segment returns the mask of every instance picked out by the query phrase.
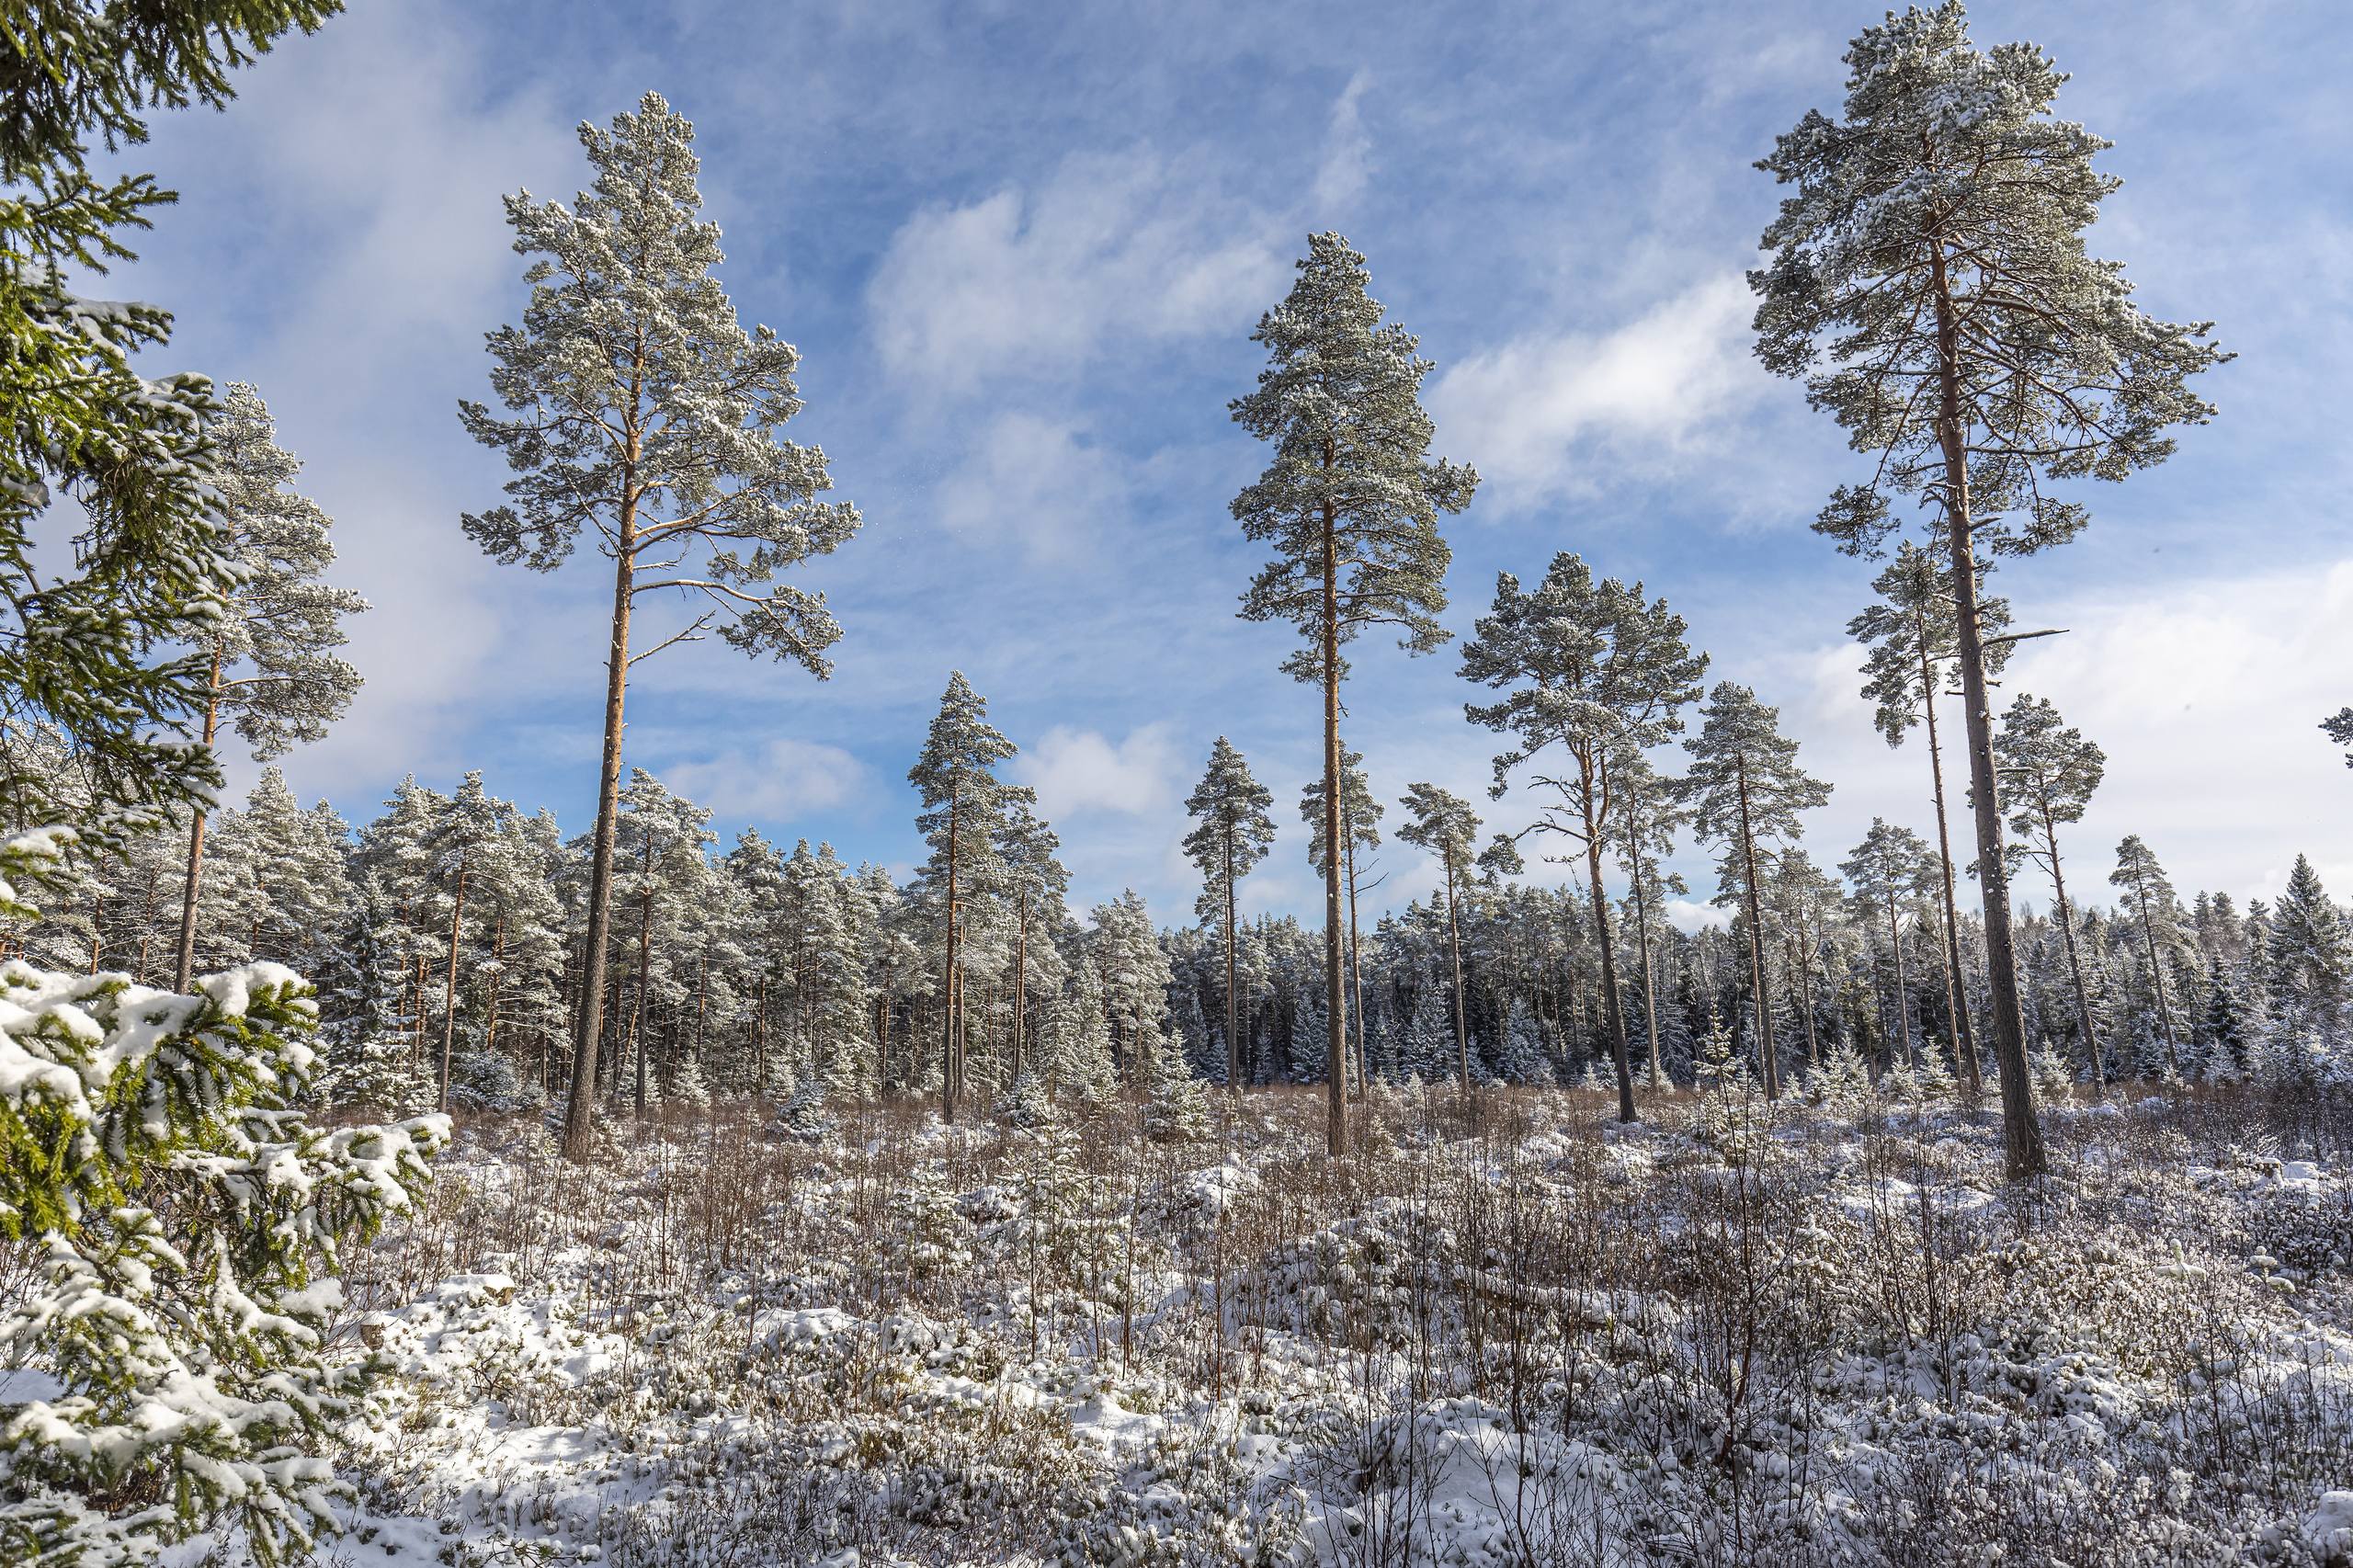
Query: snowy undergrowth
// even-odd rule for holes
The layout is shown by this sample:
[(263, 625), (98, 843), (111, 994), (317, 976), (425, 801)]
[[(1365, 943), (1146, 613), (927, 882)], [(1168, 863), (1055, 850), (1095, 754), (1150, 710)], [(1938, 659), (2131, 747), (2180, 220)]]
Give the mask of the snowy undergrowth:
[(1364, 1149), (1327, 1163), (1312, 1098), (1255, 1097), (1189, 1147), (1138, 1138), (1134, 1110), (1063, 1111), (1029, 1128), (946, 1129), (913, 1110), (848, 1112), (824, 1141), (764, 1137), (748, 1109), (627, 1128), (594, 1165), (566, 1166), (533, 1123), (477, 1123), (441, 1163), (431, 1207), (354, 1269), (352, 1342), (380, 1347), (398, 1370), (344, 1457), (366, 1500), (337, 1562), (1638, 1563), (1642, 1562), (2345, 1562), (2352, 1555), (2353, 1213), (2347, 1108), (2217, 1096), (2061, 1108), (2052, 1119), (2059, 1176), (2031, 1189), (2004, 1189), (1993, 1120), (1953, 1106), (1865, 1105), (1860, 1119), (1733, 1095), (1670, 1103), (1650, 1125), (1618, 1130), (1593, 1096), (1495, 1093), (1468, 1129), (1445, 1096), (1376, 1096)]

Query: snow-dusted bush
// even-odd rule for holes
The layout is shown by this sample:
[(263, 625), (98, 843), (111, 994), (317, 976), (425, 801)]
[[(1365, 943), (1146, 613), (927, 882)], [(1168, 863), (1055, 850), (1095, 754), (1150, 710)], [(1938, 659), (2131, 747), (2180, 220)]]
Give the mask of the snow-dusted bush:
[[(223, 1514), (241, 1526), (252, 1554), (267, 1564), (305, 1550), (334, 1522), (330, 1506), (343, 1491), (322, 1451), (331, 1425), (352, 1411), (376, 1369), (368, 1361), (329, 1357), (324, 1334), (339, 1308), (342, 1251), (410, 1207), (448, 1131), (441, 1118), (320, 1131), (301, 1112), (318, 1062), (305, 1040), (316, 1022), (308, 985), (284, 967), (261, 962), (199, 979), (188, 996), (145, 989), (120, 974), (51, 974), (15, 961), (0, 966), (0, 1229), (38, 1270), (0, 1317), (0, 1363), (15, 1369), (0, 1387), (0, 1559), (90, 1568), (152, 1562), (165, 1546)], [(13, 881), (57, 855), (72, 834), (50, 829), (0, 844), (0, 876)], [(0, 909), (28, 915), (2, 882)]]

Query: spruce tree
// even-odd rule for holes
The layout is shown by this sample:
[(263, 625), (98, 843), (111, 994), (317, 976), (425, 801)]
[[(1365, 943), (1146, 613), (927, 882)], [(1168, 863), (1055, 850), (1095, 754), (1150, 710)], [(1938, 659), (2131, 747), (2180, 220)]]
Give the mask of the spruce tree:
[(1447, 937), (1452, 977), (1452, 1024), (1459, 1087), (1467, 1106), (1472, 1093), (1461, 949), (1460, 906), (1461, 886), (1472, 871), (1475, 839), (1481, 822), (1467, 801), (1431, 783), (1413, 783), (1400, 803), (1409, 818), (1397, 831), (1400, 839), (1428, 850), (1440, 860), (1447, 914)]
[(1892, 529), (1890, 498), (1917, 495), (1932, 506), (1954, 597), (1954, 658), (1962, 691), (1995, 1050), (2002, 1077), (2007, 1171), (2017, 1179), (2046, 1167), (2027, 1062), (1997, 789), (1978, 550), (2021, 557), (2070, 540), (2087, 519), (2075, 490), (2051, 481), (2119, 480), (2171, 454), (2170, 426), (2204, 422), (2214, 411), (2188, 389), (2188, 378), (2223, 359), (2202, 324), (2155, 322), (2134, 306), (2121, 267), (2090, 256), (2083, 236), (2118, 181), (2092, 165), (2108, 143), (2052, 112), (2063, 74), (2031, 44), (1974, 49), (1960, 0), (1893, 14), (1852, 40), (1843, 119), (1810, 110), (1758, 165), (1794, 188), (1762, 238), (1773, 259), (1748, 278), (1759, 299), (1757, 355), (1770, 371), (1805, 381), (1812, 403), (1831, 413), (1876, 464), (1870, 481), (1839, 488), (1814, 526), (1849, 552), (1877, 552)]
[[(65, 0), (20, 0), (0, 28), (0, 815), (20, 826), (74, 823), (81, 853), (98, 852), (210, 805), (222, 776), (210, 749), (188, 744), (208, 700), (206, 649), (237, 585), (237, 565), (226, 534), (219, 425), (224, 411), (202, 375), (143, 373), (170, 337), (171, 314), (158, 305), (78, 298), (67, 283), (135, 258), (124, 237), (177, 198), (147, 174), (92, 175), (87, 141), (96, 135), (110, 151), (145, 142), (150, 108), (226, 105), (231, 74), (290, 29), (313, 30), (335, 7), (323, 0), (186, 0), (134, 6)], [(35, 536), (60, 500), (82, 513), (70, 552), (37, 550)], [(68, 766), (42, 766), (20, 741), (46, 736)], [(21, 874), (38, 881), (67, 872), (73, 858), (31, 862)]]
[[(1944, 671), (1955, 656), (1958, 641), (1949, 572), (1934, 552), (1904, 540), (1872, 585), (1881, 600), (1848, 621), (1848, 634), (1870, 649), (1862, 694), (1875, 703), (1875, 724), (1891, 747), (1900, 746), (1915, 724), (1925, 725), (1936, 820), (1949, 1011), (1955, 1023), (1956, 1049), (1965, 1081), (1973, 1093), (1979, 1086), (1976, 1045), (1965, 992), (1938, 713)], [(2002, 635), (2010, 621), (2006, 599), (1980, 597), (1979, 624), (1994, 636), (1982, 641), (1984, 667), (1990, 677), (2006, 666), (2016, 640)]]
[[(210, 432), (228, 552), (240, 574), (202, 651), (208, 662), (206, 698), (200, 715), (200, 744), (210, 749), (223, 719), (262, 761), (278, 756), (297, 744), (321, 739), (361, 686), (358, 671), (333, 651), (347, 643), (342, 619), (369, 608), (362, 597), (318, 580), (335, 557), (324, 510), (289, 488), (301, 464), (277, 443), (273, 418), (254, 386), (233, 382)], [(207, 812), (200, 807), (191, 813), (175, 988), (185, 990), (193, 972)]]
[(2281, 1031), (2333, 1028), (2353, 985), (2353, 926), (2325, 891), (2308, 858), (2298, 855), (2286, 885), (2265, 922), (2262, 963)]
[(1621, 1121), (1635, 1119), (1631, 1060), (1602, 866), (1605, 850), (1619, 829), (1613, 782), (1619, 771), (1683, 730), (1678, 710), (1698, 698), (1709, 659), (1688, 648), (1684, 619), (1669, 611), (1664, 599), (1647, 600), (1639, 581), (1631, 587), (1613, 578), (1597, 583), (1578, 555), (1562, 552), (1534, 591), (1523, 591), (1514, 574), (1499, 574), (1494, 605), (1463, 651), (1462, 676), (1506, 694), (1493, 705), (1466, 704), (1470, 722), (1513, 735), (1515, 745), (1494, 759), (1493, 796), (1502, 798), (1515, 770), (1530, 764), (1546, 770), (1534, 779), (1546, 795), (1529, 833), (1560, 835), (1581, 847), (1601, 973), (1604, 1018), (1609, 1032)]
[(2180, 1071), (2178, 1050), (2158, 940), (2162, 931), (2168, 951), (2180, 943), (2178, 898), (2156, 858), (2137, 835), (2131, 835), (2119, 844), (2117, 867), (2108, 880), (2120, 891), (2123, 910), (2140, 927), (2170, 1074), (2178, 1077)]
[(2006, 796), (2013, 809), (2008, 826), (2017, 838), (2016, 856), (2038, 863), (2052, 881), (2057, 922), (2062, 933), (2078, 1017), (2096, 1089), (2107, 1081), (2102, 1047), (2084, 972), (2075, 925), (2065, 887), (2056, 827), (2080, 821), (2104, 774), (2105, 754), (2073, 728), (2065, 727), (2050, 701), (2020, 693), (2005, 714), (1994, 744)]
[[(1344, 1076), (1351, 1055), (1357, 1092), (1361, 1095), (1366, 1085), (1364, 1000), (1358, 900), (1360, 888), (1358, 851), (1377, 848), (1381, 841), (1378, 825), (1385, 809), (1372, 794), (1360, 753), (1343, 750), (1340, 772), (1341, 850), (1347, 919), (1348, 1023), (1354, 1030), (1352, 1048), (1346, 1030), (1334, 1038), (1340, 1043)], [(1306, 841), (1307, 858), (1319, 875), (1324, 873), (1323, 826), (1324, 816), (1324, 779), (1313, 777), (1302, 789), (1302, 817), (1310, 829)]]
[[(335, 1365), (327, 1336), (342, 1308), (341, 1261), (419, 1198), (449, 1127), (438, 1116), (392, 1126), (313, 1127), (300, 1108), (313, 1096), (319, 1061), (305, 1037), (316, 1027), (309, 986), (283, 966), (263, 962), (200, 978), (190, 994), (149, 991), (119, 973), (54, 974), (15, 963), (8, 973), (8, 1070), (0, 1075), (0, 1234), (17, 1259), (0, 1314), (0, 1364), (35, 1373), (0, 1415), (0, 1557), (10, 1562), (119, 1568), (163, 1560), (172, 1546), (218, 1524), (234, 1527), (247, 1553), (263, 1565), (307, 1559), (352, 1494), (327, 1459), (335, 1430), (362, 1414), (361, 1396), (381, 1365), (365, 1358)], [(50, 828), (0, 842), (0, 914), (28, 919), (12, 886), (41, 882), (72, 831)]]
[[(1272, 463), (1231, 506), (1246, 539), (1276, 550), (1243, 600), (1243, 619), (1290, 622), (1309, 643), (1284, 663), (1295, 679), (1321, 684), (1325, 811), (1321, 831), (1325, 887), (1326, 1008), (1335, 1038), (1346, 1038), (1347, 1006), (1343, 984), (1340, 695), (1343, 646), (1369, 626), (1394, 626), (1409, 653), (1433, 652), (1449, 635), (1436, 619), (1444, 607), (1443, 576), (1451, 553), (1438, 531), (1437, 515), (1465, 509), (1478, 483), (1475, 471), (1427, 457), (1434, 426), (1419, 403), (1419, 387), (1434, 366), (1417, 356), (1418, 341), (1370, 298), (1365, 259), (1336, 233), (1314, 234), (1286, 301), (1263, 317), (1252, 337), (1270, 353), (1255, 392), (1232, 403), (1233, 418), (1275, 449)], [(1342, 1051), (1333, 1051), (1327, 1084), (1327, 1151), (1336, 1156), (1349, 1148)]]
[(1692, 762), (1682, 787), (1698, 837), (1722, 845), (1718, 883), (1727, 893), (1735, 890), (1745, 909), (1759, 1075), (1768, 1098), (1779, 1096), (1780, 1078), (1771, 1021), (1773, 1008), (1766, 964), (1759, 840), (1790, 842), (1802, 836), (1802, 812), (1827, 802), (1832, 787), (1805, 774), (1797, 763), (1798, 743), (1779, 734), (1778, 709), (1758, 704), (1751, 689), (1725, 680), (1714, 686), (1701, 710), (1702, 730), (1685, 743)]
[[(576, 1160), (587, 1153), (602, 1038), (621, 775), (623, 706), (630, 667), (673, 644), (715, 635), (749, 657), (769, 656), (825, 678), (839, 629), (820, 596), (776, 582), (779, 573), (842, 545), (859, 526), (855, 507), (818, 499), (831, 485), (823, 451), (781, 439), (778, 432), (802, 407), (793, 381), (799, 355), (765, 325), (746, 334), (712, 270), (721, 260), (719, 226), (702, 219), (691, 125), (651, 92), (605, 132), (584, 121), (578, 133), (597, 178), (569, 206), (517, 193), (505, 206), (532, 293), (521, 323), (489, 334), (493, 390), (516, 418), (497, 418), (483, 403), (460, 403), (461, 422), (477, 441), (504, 451), (517, 474), (505, 487), (513, 503), (463, 517), (464, 531), (495, 560), (544, 572), (561, 566), (585, 528), (614, 567), (597, 824), (591, 842), (586, 942), (564, 1148)], [(691, 613), (659, 642), (632, 652), (632, 613), (648, 595), (681, 600)]]
[(1199, 918), (1221, 922), (1225, 948), (1225, 1066), (1227, 1089), (1237, 1094), (1242, 1086), (1239, 995), (1236, 981), (1237, 917), (1236, 892), (1240, 879), (1270, 851), (1275, 828), (1267, 813), (1272, 795), (1253, 778), (1241, 753), (1222, 734), (1215, 740), (1204, 776), (1186, 803), (1187, 812), (1199, 825), (1182, 841), (1185, 851), (1204, 878), (1205, 887), (1196, 905)]

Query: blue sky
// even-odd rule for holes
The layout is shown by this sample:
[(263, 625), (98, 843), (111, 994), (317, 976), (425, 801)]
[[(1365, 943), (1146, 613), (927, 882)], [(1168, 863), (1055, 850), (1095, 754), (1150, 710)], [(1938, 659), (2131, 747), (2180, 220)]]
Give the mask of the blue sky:
[[(1256, 908), (1314, 910), (1294, 801), (1316, 756), (1314, 698), (1276, 673), (1290, 634), (1233, 617), (1256, 558), (1226, 513), (1263, 456), (1225, 414), (1261, 362), (1247, 335), (1313, 229), (1338, 228), (1370, 256), (1376, 295), (1424, 341), (1440, 451), (1486, 476), (1473, 508), (1452, 523), (1451, 625), (1466, 632), (1504, 568), (1531, 578), (1562, 549), (1669, 597), (1723, 676), (1756, 686), (1838, 792), (1808, 834), (1817, 861), (1840, 859), (1873, 813), (1930, 827), (1922, 750), (1889, 751), (1870, 731), (1843, 625), (1867, 600), (1870, 566), (1838, 556), (1806, 528), (1826, 491), (1858, 468), (1836, 430), (1751, 360), (1743, 273), (1776, 195), (1751, 163), (1809, 107), (1836, 107), (1842, 45), (1875, 6), (1494, 6), (369, 4), (246, 72), (229, 111), (166, 116), (134, 159), (184, 195), (110, 287), (179, 313), (171, 364), (257, 382), (337, 528), (341, 581), (374, 600), (353, 641), (369, 687), (335, 736), (285, 761), (293, 787), (363, 819), (406, 770), (440, 788), (479, 767), (494, 790), (585, 827), (593, 803), (608, 578), (594, 556), (544, 577), (481, 559), (456, 518), (497, 498), (503, 463), (464, 437), (453, 404), (486, 392), (481, 334), (517, 316), (523, 290), (497, 199), (516, 188), (567, 199), (588, 176), (573, 131), (657, 88), (694, 121), (733, 299), (803, 351), (801, 441), (823, 446), (866, 531), (803, 580), (828, 592), (847, 631), (829, 684), (703, 643), (638, 666), (628, 754), (720, 815), (905, 869), (918, 857), (905, 772), (951, 666), (983, 692), (1063, 838), (1080, 902), (1138, 887), (1165, 922), (1190, 918), (1181, 805), (1216, 733), (1229, 734), (1277, 795), (1284, 840), (1248, 885)], [(2094, 234), (2159, 316), (2211, 319), (2240, 359), (2205, 380), (2222, 415), (2161, 470), (2099, 493), (2083, 541), (2002, 573), (2022, 622), (2072, 629), (2021, 653), (2009, 686), (2047, 696), (2109, 753), (2109, 782), (2075, 840), (2086, 882), (2138, 831), (2184, 885), (2264, 894), (2308, 851), (2339, 894), (2353, 891), (2353, 780), (2313, 724), (2353, 697), (2353, 544), (2343, 411), (2353, 357), (2353, 112), (2341, 81), (2353, 14), (2332, 5), (1982, 5), (1972, 14), (1980, 43), (2031, 37), (2076, 76), (2062, 107), (2118, 143), (2105, 164), (2127, 181)], [(1363, 644), (1347, 727), (1385, 799), (1427, 778), (1483, 801), (1491, 738), (1464, 725), (1455, 661)], [(1426, 892), (1428, 869), (1392, 844), (1383, 898)]]

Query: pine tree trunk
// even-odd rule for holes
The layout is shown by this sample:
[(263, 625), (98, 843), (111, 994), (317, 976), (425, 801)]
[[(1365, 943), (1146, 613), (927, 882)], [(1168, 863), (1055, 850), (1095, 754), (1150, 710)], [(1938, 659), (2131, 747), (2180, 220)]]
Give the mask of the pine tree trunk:
[(943, 1120), (951, 1125), (955, 1120), (960, 1093), (957, 1028), (958, 1017), (957, 999), (957, 888), (959, 872), (961, 784), (951, 790), (948, 836), (948, 874), (946, 913), (945, 972), (943, 981), (942, 1099)]
[(1589, 756), (1579, 756), (1585, 843), (1592, 914), (1600, 959), (1605, 1022), (1609, 1030), (1619, 1102), (1619, 1120), (1629, 1124), (1636, 1119), (1628, 1032), (1618, 986), (1609, 917), (1601, 869), (1600, 829), (1594, 805), (1597, 790), (1594, 764)]
[(457, 971), (468, 869), (467, 859), (462, 853), (454, 891), (445, 979), (445, 1012), (438, 1074), (438, 1109), (448, 1110), (454, 1039)]
[(2015, 1181), (2046, 1172), (2048, 1162), (2027, 1062), (2002, 830), (1973, 552), (1973, 526), (1961, 408), (1958, 332), (1941, 240), (1931, 254), (1940, 393), (1938, 424), (1944, 467), (1942, 487), (1956, 613), (1957, 659), (1961, 676), (1980, 884), (1985, 933), (1992, 1024), (2003, 1103), (2006, 1173)]
[[(1323, 592), (1321, 642), (1324, 708), (1324, 794), (1323, 865), (1325, 872), (1326, 1000), (1330, 1039), (1343, 1038), (1347, 1021), (1347, 996), (1343, 982), (1341, 868), (1342, 843), (1341, 816), (1342, 760), (1339, 729), (1339, 684), (1336, 510), (1328, 499), (1322, 507), (1322, 561)], [(1337, 1158), (1349, 1150), (1345, 1052), (1327, 1051), (1327, 1153)], [(1324, 467), (1331, 467), (1336, 456), (1328, 439), (1324, 448)]]
[[(1360, 1099), (1366, 1089), (1364, 1014), (1361, 981), (1357, 881), (1354, 856), (1353, 822), (1344, 823), (1348, 925), (1348, 958), (1350, 999), (1354, 1028), (1354, 1070), (1356, 1092)], [(1348, 1048), (1348, 1035), (1345, 1029), (1334, 1032), (1330, 1038), (1345, 1054)]]
[(2083, 977), (2055, 836), (2055, 825), (2046, 801), (2041, 804), (2046, 844), (2054, 887), (2056, 912), (2070, 967), (2073, 988), (2096, 1091), (2104, 1090), (2106, 1082), (2103, 1055)]
[(1449, 944), (1453, 976), (1453, 1017), (1458, 1052), (1459, 1089), (1466, 1110), (1471, 1107), (1472, 1098), (1459, 926), (1456, 869), (1450, 849), (1446, 855), (1447, 892)]
[(1236, 893), (1233, 863), (1233, 824), (1230, 810), (1223, 820), (1222, 856), (1225, 913), (1226, 1025), (1226, 1085), (1230, 1094), (1239, 1096), (1242, 1086), (1240, 1037), (1238, 1020)]
[(590, 1153), (606, 993), (613, 863), (618, 817), (636, 533), (635, 469), (640, 449), (633, 432), (622, 469), (622, 489), (615, 565), (615, 585), (608, 665), (608, 674), (597, 823), (593, 840), (576, 1044), (565, 1123), (564, 1153), (571, 1161), (585, 1161)]
[(1767, 986), (1757, 870), (1744, 759), (1735, 759), (1740, 816), (1740, 835), (1745, 862), (1756, 1046), (1767, 1098), (1779, 1098), (1779, 1089), (1777, 1052), (1771, 1021), (1770, 997)]
[(1981, 1074), (1962, 973), (1955, 889), (1937, 713), (1937, 681), (1927, 650), (1927, 628), (1925, 607), (1915, 607), (1915, 640), (1921, 652), (1923, 708), (1932, 773), (1932, 790), (1937, 825), (1947, 959), (1947, 990), (1963, 1080), (1972, 1096), (1982, 1092)]
[(1628, 845), (1637, 917), (1639, 955), (1643, 969), (1648, 1043), (1648, 1086), (1655, 1093), (1661, 1086), (1662, 1072), (1657, 1013), (1655, 1003), (1655, 972), (1649, 936), (1645, 881), (1641, 860), (1640, 839), (1633, 819), (1634, 807), (1630, 797), (1628, 803)]
[[(193, 977), (197, 921), (207, 814), (200, 805), (192, 814), (181, 920), (177, 939), (174, 990), (183, 995), (189, 991)], [(216, 737), (223, 649), (216, 638), (212, 654), (201, 738), (202, 746), (209, 755)]]
[(650, 970), (651, 915), (654, 902), (651, 882), (652, 843), (648, 835), (645, 858), (648, 886), (641, 900), (641, 939), (630, 1030), (634, 1060), (634, 1115), (642, 1119), (647, 1108), (647, 1063), (643, 1023)]

